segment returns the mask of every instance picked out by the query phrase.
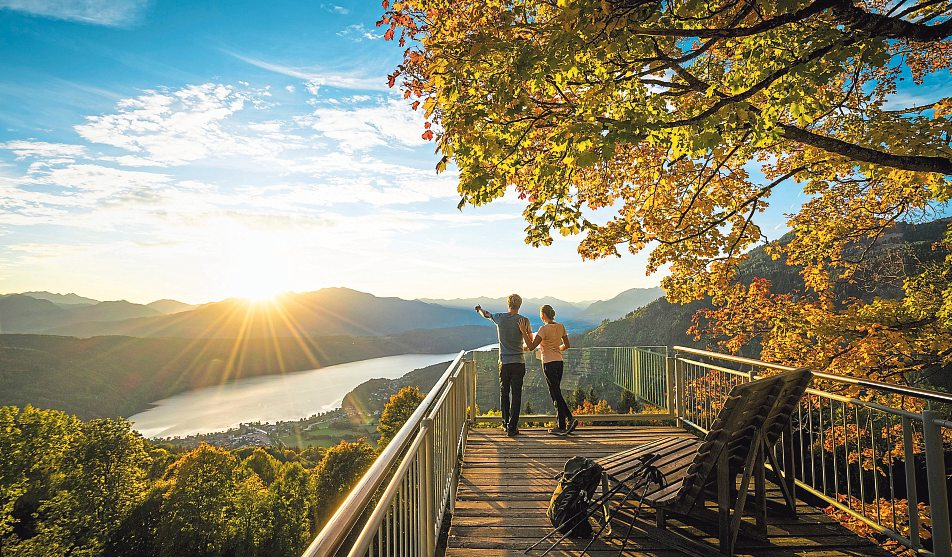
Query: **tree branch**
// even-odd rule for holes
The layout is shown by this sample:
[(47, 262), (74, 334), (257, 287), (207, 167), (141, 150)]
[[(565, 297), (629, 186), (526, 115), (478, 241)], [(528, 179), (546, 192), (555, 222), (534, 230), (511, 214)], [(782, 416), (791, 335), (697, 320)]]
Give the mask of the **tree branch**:
[(952, 159), (944, 157), (905, 155), (897, 155), (847, 142), (836, 138), (822, 135), (791, 125), (780, 123), (779, 126), (783, 131), (782, 135), (787, 139), (815, 147), (828, 152), (844, 156), (852, 160), (916, 172), (938, 173), (952, 176)]
[(933, 26), (908, 21), (899, 17), (890, 17), (885, 15), (869, 12), (857, 7), (850, 1), (837, 2), (832, 9), (833, 17), (849, 28), (866, 33), (872, 36), (884, 38), (903, 39), (918, 42), (935, 42), (940, 41), (952, 35), (952, 19)]
[(834, 6), (845, 0), (819, 0), (797, 11), (779, 15), (752, 26), (746, 27), (696, 28), (652, 28), (633, 26), (627, 28), (637, 35), (651, 36), (697, 38), (734, 38), (755, 35), (788, 24), (804, 20)]

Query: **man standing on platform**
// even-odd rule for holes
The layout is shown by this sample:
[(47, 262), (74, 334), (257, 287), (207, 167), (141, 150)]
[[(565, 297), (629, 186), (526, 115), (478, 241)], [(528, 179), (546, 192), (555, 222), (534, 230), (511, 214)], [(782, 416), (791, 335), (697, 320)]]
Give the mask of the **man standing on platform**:
[(510, 437), (518, 434), (522, 389), (526, 369), (524, 357), (524, 346), (531, 345), (532, 341), (529, 319), (518, 313), (523, 299), (516, 293), (507, 297), (508, 313), (490, 313), (479, 306), (475, 307), (476, 311), (485, 318), (494, 322), (497, 328), (499, 351), (500, 404), (502, 412), (503, 427)]

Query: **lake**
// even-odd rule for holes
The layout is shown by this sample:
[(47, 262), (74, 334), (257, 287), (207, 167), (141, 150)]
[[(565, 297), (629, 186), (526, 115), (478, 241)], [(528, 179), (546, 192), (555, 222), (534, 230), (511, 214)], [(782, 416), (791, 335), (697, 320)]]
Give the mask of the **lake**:
[(223, 385), (192, 390), (152, 403), (154, 407), (130, 417), (134, 428), (146, 437), (184, 436), (226, 430), (248, 422), (271, 422), (296, 420), (339, 407), (345, 395), (358, 385), (371, 378), (398, 378), (412, 370), (452, 360), (457, 354), (406, 354), (365, 360), (287, 374), (262, 376), (240, 380)]

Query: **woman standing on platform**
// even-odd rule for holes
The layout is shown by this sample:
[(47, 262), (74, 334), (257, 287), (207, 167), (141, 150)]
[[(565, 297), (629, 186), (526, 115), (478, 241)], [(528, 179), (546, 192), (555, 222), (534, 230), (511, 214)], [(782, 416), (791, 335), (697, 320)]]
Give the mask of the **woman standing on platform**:
[(561, 382), (564, 366), (563, 358), (561, 352), (570, 347), (569, 340), (565, 328), (561, 323), (555, 322), (555, 312), (551, 305), (543, 305), (540, 309), (540, 315), (544, 324), (536, 333), (529, 350), (533, 350), (537, 347), (541, 347), (543, 369), (550, 395), (557, 410), (558, 420), (558, 426), (550, 430), (551, 434), (562, 436), (568, 435), (576, 428), (577, 424), (561, 392)]

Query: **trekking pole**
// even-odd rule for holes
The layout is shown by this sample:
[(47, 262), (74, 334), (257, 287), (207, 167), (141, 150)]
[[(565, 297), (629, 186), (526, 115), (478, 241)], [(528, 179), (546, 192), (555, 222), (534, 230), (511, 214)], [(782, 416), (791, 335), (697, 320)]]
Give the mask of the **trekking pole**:
[[(609, 513), (605, 521), (589, 542), (583, 549), (579, 556), (579, 557), (583, 557), (594, 542), (600, 536), (602, 532), (611, 521), (613, 517), (613, 513)], [(628, 491), (616, 509), (616, 511), (620, 510), (639, 486), (636, 482)], [(646, 481), (644, 485), (646, 494), (650, 482)]]
[(622, 557), (625, 548), (634, 526), (634, 523), (640, 514), (648, 489), (651, 483), (655, 483), (661, 488), (665, 487), (665, 483), (663, 474), (658, 468), (651, 466), (647, 471), (646, 478), (646, 482), (637, 506), (633, 512), (632, 520), (630, 522), (625, 536), (622, 541), (622, 545), (619, 551), (619, 557)]
[[(560, 528), (568, 524), (576, 518), (584, 514), (587, 518), (591, 516), (597, 508), (622, 488), (627, 481), (642, 473), (649, 464), (659, 457), (651, 452), (638, 459), (641, 463), (638, 468), (631, 472), (625, 480), (601, 495), (599, 498), (592, 501), (584, 508), (554, 527), (546, 535), (524, 551), (524, 555), (558, 532)], [(557, 544), (570, 534), (566, 533), (555, 543)]]
[[(617, 492), (621, 490), (627, 482), (640, 475), (659, 457), (652, 453), (639, 457), (640, 465), (628, 475), (624, 481), (620, 482), (597, 499), (589, 503), (587, 507), (564, 521), (558, 526), (552, 529), (548, 534), (524, 551), (524, 553), (527, 553), (559, 531), (559, 528), (567, 524), (584, 513), (586, 519), (592, 516), (603, 503), (608, 500)], [(543, 553), (540, 557), (543, 557), (566, 538), (570, 535), (574, 528), (572, 528), (561, 536), (547, 549)]]
[[(582, 554), (583, 556), (585, 552), (610, 522), (611, 518), (611, 513), (609, 513), (604, 524), (602, 524), (599, 530), (586, 546)], [(565, 539), (570, 533), (571, 533), (571, 529), (569, 532), (564, 534), (545, 551), (543, 553), (540, 557), (543, 557)], [(625, 497), (619, 505), (623, 505), (638, 486), (638, 484), (634, 484), (628, 491)], [(618, 487), (624, 486), (631, 477), (636, 473), (632, 473), (624, 482), (619, 483)], [(586, 517), (586, 520), (588, 518), (597, 511), (598, 505), (594, 505), (595, 510), (590, 512)], [(640, 468), (637, 473), (640, 474), (644, 468)]]
[[(524, 555), (545, 541), (558, 532), (560, 528), (568, 524), (576, 518), (584, 514), (590, 516), (589, 512), (592, 507), (596, 508), (608, 498), (610, 498), (615, 492), (620, 491), (623, 484), (619, 484), (611, 489), (597, 499), (592, 501), (587, 507), (579, 511), (574, 515), (566, 519), (560, 524), (552, 528), (550, 532), (531, 546), (524, 550)], [(561, 541), (569, 534), (564, 534), (556, 543)]]

